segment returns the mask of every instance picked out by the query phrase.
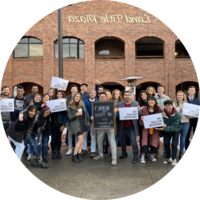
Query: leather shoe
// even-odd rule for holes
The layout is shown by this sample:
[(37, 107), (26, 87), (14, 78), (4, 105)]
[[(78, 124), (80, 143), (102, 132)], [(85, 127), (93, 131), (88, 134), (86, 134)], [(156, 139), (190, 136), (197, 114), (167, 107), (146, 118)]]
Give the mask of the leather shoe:
[(123, 158), (129, 157), (128, 156), (128, 154), (126, 153), (121, 153), (123, 154), (118, 157)]
[(57, 159), (61, 159), (62, 157), (59, 150), (58, 152), (57, 150)]
[(81, 157), (81, 153), (79, 153), (78, 152), (77, 157), (79, 161), (79, 162), (83, 162), (82, 158)]
[(75, 162), (79, 162), (79, 159), (77, 158), (77, 154), (75, 155), (72, 154), (72, 161)]
[(180, 161), (183, 155), (183, 153), (179, 153), (179, 159)]
[(132, 162), (133, 163), (134, 163), (138, 161), (138, 154), (134, 154), (134, 156)]
[(44, 162), (48, 162), (48, 159), (47, 161), (46, 155), (42, 155), (42, 158)]

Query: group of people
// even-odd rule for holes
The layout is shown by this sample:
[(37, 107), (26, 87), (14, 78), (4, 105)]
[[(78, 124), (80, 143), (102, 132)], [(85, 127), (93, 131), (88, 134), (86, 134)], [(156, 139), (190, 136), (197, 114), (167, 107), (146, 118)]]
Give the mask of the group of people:
[[(159, 145), (160, 137), (164, 137), (164, 155), (166, 158), (165, 164), (169, 163), (173, 165), (177, 164), (176, 158), (178, 142), (180, 136), (180, 145), (179, 160), (182, 156), (185, 147), (186, 151), (190, 143), (190, 134), (192, 128), (194, 133), (197, 125), (198, 119), (183, 115), (183, 103), (185, 102), (200, 105), (200, 101), (195, 96), (196, 90), (194, 86), (189, 87), (187, 98), (183, 91), (178, 91), (173, 103), (169, 97), (164, 94), (164, 86), (158, 84), (157, 93), (154, 87), (150, 86), (145, 90), (142, 90), (137, 101), (131, 100), (131, 91), (125, 91), (122, 98), (122, 92), (116, 88), (113, 92), (105, 90), (96, 79), (95, 84), (95, 88), (87, 92), (88, 86), (85, 82), (80, 87), (80, 92), (77, 85), (71, 85), (71, 95), (66, 96), (62, 90), (51, 88), (42, 96), (39, 93), (37, 85), (32, 85), (31, 94), (25, 97), (24, 95), (25, 91), (23, 86), (17, 86), (17, 95), (9, 97), (10, 93), (10, 89), (7, 85), (2, 87), (0, 99), (14, 98), (14, 112), (1, 112), (4, 129), (9, 141), (20, 160), (26, 146), (28, 147), (28, 160), (31, 160), (31, 165), (37, 167), (47, 168), (47, 153), (49, 138), (51, 135), (51, 159), (61, 159), (61, 148), (62, 142), (61, 137), (64, 129), (67, 125), (66, 142), (69, 148), (66, 154), (68, 156), (72, 154), (72, 161), (77, 162), (83, 162), (82, 156), (88, 152), (88, 133), (90, 133), (91, 142), (90, 144), (91, 152), (90, 157), (96, 160), (103, 159), (105, 150), (104, 148), (106, 141), (110, 147), (111, 165), (117, 165), (117, 151), (118, 141), (121, 143), (122, 154), (118, 157), (122, 159), (127, 157), (125, 135), (129, 132), (129, 138), (132, 146), (133, 156), (132, 163), (138, 162), (138, 154), (140, 154), (140, 159), (141, 163), (145, 163), (145, 157), (155, 162), (159, 155)], [(94, 118), (92, 115), (92, 103), (97, 101), (104, 102), (108, 100), (113, 100), (115, 104), (114, 112), (116, 119), (116, 129), (100, 129), (93, 132), (92, 125)], [(161, 112), (164, 123), (163, 127), (144, 129), (143, 117), (149, 115), (156, 114)], [(119, 115), (119, 109), (126, 107), (137, 107), (139, 120), (120, 120)], [(48, 101), (65, 98), (68, 110), (59, 112), (52, 113), (49, 107), (46, 106)], [(73, 135), (75, 135), (75, 149), (72, 148)], [(138, 148), (137, 138), (139, 138), (140, 148)], [(171, 144), (172, 152), (170, 149)]]

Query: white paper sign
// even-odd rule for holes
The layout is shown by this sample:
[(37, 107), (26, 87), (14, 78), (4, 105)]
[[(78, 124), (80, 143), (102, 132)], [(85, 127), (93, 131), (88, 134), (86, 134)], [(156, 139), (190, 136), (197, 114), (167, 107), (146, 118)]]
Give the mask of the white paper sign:
[(14, 112), (14, 99), (3, 99), (1, 100), (0, 101), (0, 112)]
[(185, 115), (195, 117), (199, 117), (199, 112), (200, 106), (188, 103), (183, 103), (183, 115)]
[(159, 114), (154, 114), (146, 116), (143, 116), (143, 121), (145, 129), (160, 127), (162, 127), (164, 125), (163, 118), (161, 113), (157, 113)]
[(45, 102), (47, 103), (47, 107), (49, 107), (51, 111), (51, 113), (63, 111), (66, 111), (67, 110), (65, 98), (61, 98), (63, 99), (58, 99)]
[(61, 90), (66, 91), (68, 84), (69, 81), (67, 80), (65, 80), (61, 78), (56, 77), (52, 77), (51, 86), (52, 88), (56, 88), (56, 89), (60, 88)]
[(136, 107), (130, 107), (126, 108), (119, 108), (119, 112), (120, 120), (133, 120), (138, 119), (138, 108)]

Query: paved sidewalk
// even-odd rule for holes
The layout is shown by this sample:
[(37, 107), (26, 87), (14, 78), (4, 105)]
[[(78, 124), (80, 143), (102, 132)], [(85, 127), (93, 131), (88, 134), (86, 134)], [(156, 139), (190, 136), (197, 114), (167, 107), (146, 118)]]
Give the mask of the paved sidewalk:
[[(111, 159), (108, 153), (103, 160), (95, 161), (89, 157), (90, 153), (83, 156), (82, 155), (83, 161), (82, 163), (75, 163), (71, 161), (71, 156), (65, 156), (66, 150), (62, 150), (62, 160), (52, 160), (50, 157), (50, 150), (48, 156), (49, 161), (48, 163), (49, 167), (46, 169), (32, 167), (30, 161), (26, 161), (26, 157), (23, 157), (22, 161), (26, 166), (35, 176), (48, 185), (53, 188), (59, 191), (76, 197), (88, 199), (111, 199), (123, 197), (134, 194), (143, 190), (149, 187), (158, 181), (166, 175), (174, 167), (171, 165), (167, 165), (163, 164), (164, 159), (162, 150), (160, 150), (160, 157), (155, 163), (147, 159), (145, 164), (140, 163), (132, 164), (132, 150), (127, 150), (128, 154), (128, 158), (122, 159), (118, 158), (118, 165), (114, 166), (110, 166)], [(121, 150), (118, 149), (118, 157), (121, 153)]]

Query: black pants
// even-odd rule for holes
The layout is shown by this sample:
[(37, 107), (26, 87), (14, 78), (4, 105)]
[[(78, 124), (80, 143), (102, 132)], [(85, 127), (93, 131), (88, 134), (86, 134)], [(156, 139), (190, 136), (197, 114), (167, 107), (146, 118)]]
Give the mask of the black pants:
[(195, 132), (198, 121), (198, 119), (193, 119), (191, 120), (190, 121), (190, 126), (186, 137), (185, 144), (185, 149), (187, 150), (189, 146), (190, 142), (189, 138), (190, 139), (191, 130), (193, 127), (193, 135)]
[(148, 134), (148, 141), (147, 145), (141, 147), (141, 153), (149, 154), (149, 147), (150, 149), (150, 153), (155, 154), (157, 153), (157, 148), (153, 146), (149, 145), (150, 138), (150, 134)]
[(54, 128), (53, 126), (52, 132), (51, 147), (52, 151), (55, 151), (55, 146), (57, 146), (57, 151), (60, 151), (61, 147), (61, 140), (62, 132), (60, 132), (60, 126), (55, 126)]

